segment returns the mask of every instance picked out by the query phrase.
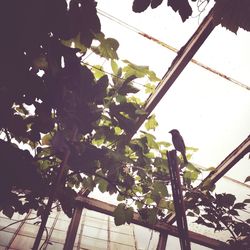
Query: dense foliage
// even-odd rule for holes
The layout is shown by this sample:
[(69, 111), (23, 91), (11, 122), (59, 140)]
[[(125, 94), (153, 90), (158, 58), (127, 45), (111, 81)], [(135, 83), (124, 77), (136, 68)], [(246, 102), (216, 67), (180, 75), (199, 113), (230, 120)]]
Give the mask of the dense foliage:
[[(56, 198), (60, 201), (65, 212), (71, 216), (77, 189), (85, 186), (91, 190), (97, 186), (102, 192), (119, 193), (119, 200), (130, 198), (141, 208), (154, 203), (156, 208), (169, 195), (165, 185), (168, 181), (168, 172), (165, 153), (169, 144), (164, 142), (156, 142), (154, 136), (148, 132), (143, 131), (131, 140), (138, 117), (147, 115), (143, 108), (143, 103), (136, 97), (132, 95), (140, 90), (134, 86), (133, 79), (146, 77), (152, 82), (160, 80), (145, 66), (138, 66), (124, 59), (123, 68), (119, 68), (117, 51), (119, 44), (115, 39), (107, 38), (100, 32), (101, 26), (96, 11), (96, 3), (91, 0), (86, 1), (71, 1), (68, 7), (65, 1), (8, 1), (1, 7), (1, 33), (6, 39), (1, 40), (1, 58), (0, 87), (1, 103), (1, 146), (0, 207), (4, 214), (11, 217), (14, 212), (24, 213), (31, 209), (37, 209), (40, 215), (45, 207), (44, 198), (49, 196), (63, 164), (67, 166), (60, 184), (57, 188)], [(105, 74), (100, 67), (96, 67), (91, 71), (81, 59), (89, 49), (110, 61), (113, 72), (112, 78)], [(152, 114), (145, 124), (147, 130), (154, 129), (157, 124)], [(98, 46), (91, 46), (93, 40), (100, 41)], [(29, 150), (24, 150), (22, 145), (29, 145)]]
[[(0, 28), (2, 37), (0, 47), (1, 62), (0, 75), (0, 126), (1, 130), (0, 149), (1, 174), (0, 179), (0, 210), (10, 218), (14, 212), (24, 213), (31, 209), (38, 210), (38, 215), (42, 215), (46, 205), (45, 198), (49, 197), (62, 166), (66, 166), (62, 179), (57, 188), (57, 192), (55, 196), (68, 216), (72, 216), (76, 191), (83, 187), (92, 190), (96, 187), (102, 192), (116, 193), (120, 204), (115, 211), (115, 221), (117, 225), (130, 222), (135, 208), (139, 211), (141, 217), (151, 223), (164, 218), (174, 209), (169, 186), (169, 173), (166, 155), (170, 143), (157, 141), (151, 132), (158, 125), (154, 115), (149, 116), (145, 124), (145, 129), (135, 135), (138, 118), (147, 116), (143, 102), (133, 94), (140, 92), (133, 81), (137, 78), (146, 78), (150, 80), (150, 89), (159, 79), (148, 67), (136, 65), (126, 60), (120, 60), (117, 53), (119, 42), (112, 38), (106, 38), (101, 31), (101, 25), (96, 10), (96, 3), (92, 0), (73, 0), (68, 4), (62, 0), (25, 1), (13, 0), (2, 3), (0, 11)], [(106, 74), (101, 66), (88, 67), (82, 59), (89, 51), (109, 60), (113, 75)], [(198, 178), (200, 171), (191, 164), (181, 168), (185, 187), (190, 191), (193, 182)], [(179, 12), (183, 20), (187, 19), (182, 14), (183, 5), (180, 5)], [(155, 8), (161, 1), (151, 1)], [(98, 41), (99, 45), (93, 46), (93, 41)], [(138, 8), (135, 0), (133, 8)], [(168, 1), (171, 6), (176, 1)], [(190, 152), (196, 149), (189, 148)]]

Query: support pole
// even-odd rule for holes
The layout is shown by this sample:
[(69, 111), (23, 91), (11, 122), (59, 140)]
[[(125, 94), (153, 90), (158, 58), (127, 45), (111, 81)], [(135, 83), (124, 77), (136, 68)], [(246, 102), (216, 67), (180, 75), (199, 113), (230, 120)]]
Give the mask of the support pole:
[(168, 237), (168, 234), (163, 232), (160, 232), (159, 238), (157, 246), (157, 250), (165, 250), (166, 248), (167, 241)]
[[(76, 206), (74, 212), (69, 226), (67, 232), (67, 234), (63, 250), (72, 250), (74, 246), (74, 243), (76, 238), (77, 232), (81, 219), (83, 208), (84, 208), (82, 203), (78, 202), (76, 202)], [(91, 192), (87, 189), (83, 190), (82, 189), (79, 193), (80, 196), (84, 197), (89, 196), (87, 195)]]
[(179, 237), (181, 248), (181, 250), (191, 250), (191, 246), (189, 237), (188, 232), (187, 219), (186, 219), (184, 203), (183, 199), (181, 183), (180, 178), (179, 167), (177, 161), (176, 150), (171, 150), (173, 151), (167, 152), (167, 156), (169, 169), (171, 184), (173, 196), (175, 210), (177, 223), (178, 233), (179, 231)]

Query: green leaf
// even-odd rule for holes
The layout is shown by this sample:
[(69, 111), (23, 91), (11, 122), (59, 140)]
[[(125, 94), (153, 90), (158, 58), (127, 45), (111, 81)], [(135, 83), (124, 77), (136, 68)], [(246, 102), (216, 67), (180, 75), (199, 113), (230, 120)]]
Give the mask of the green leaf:
[(127, 101), (127, 100), (126, 96), (122, 95), (117, 94), (119, 95), (116, 96), (116, 100), (117, 102), (123, 104), (121, 103), (126, 103)]
[(81, 49), (79, 50), (83, 53), (87, 51), (87, 47), (82, 44), (80, 40), (80, 33), (78, 33), (78, 35), (74, 38), (67, 40), (61, 40), (61, 43), (65, 46), (72, 48), (76, 48)]
[(203, 225), (211, 228), (215, 228), (215, 227), (212, 223), (208, 223), (203, 219), (200, 217), (195, 221), (195, 223)]
[(186, 150), (190, 150), (191, 151), (196, 152), (200, 149), (193, 147), (186, 147)]
[(213, 171), (217, 168), (213, 167), (209, 167), (209, 168), (204, 169), (204, 171)]
[(124, 203), (120, 203), (115, 209), (113, 213), (115, 225), (118, 226), (124, 224), (125, 224), (126, 220), (126, 216), (125, 209), (126, 205)]
[(155, 129), (158, 125), (158, 121), (157, 123), (156, 118), (154, 114), (150, 116), (145, 123), (145, 127), (147, 130), (151, 130), (151, 129), (155, 130)]
[(141, 78), (146, 76), (147, 74), (148, 69), (149, 71), (149, 67), (147, 66), (140, 66), (133, 64), (126, 60), (124, 60), (125, 63), (129, 63), (128, 65), (123, 68), (123, 72), (125, 73), (125, 78), (132, 76), (136, 76), (137, 78)]
[(132, 76), (127, 77), (123, 82), (121, 86), (119, 88), (117, 92), (118, 94), (123, 95), (127, 95), (129, 93), (136, 93), (140, 91), (140, 90), (133, 86), (133, 82), (132, 81), (137, 78), (135, 75), (130, 75)]
[(11, 219), (13, 215), (15, 210), (12, 206), (8, 205), (9, 206), (4, 207), (3, 211), (2, 211), (4, 215)]
[(111, 67), (114, 74), (115, 75), (117, 75), (119, 67), (117, 63), (116, 64), (116, 60), (111, 60)]
[(161, 80), (161, 79), (157, 77), (155, 72), (150, 70), (149, 70), (147, 74), (148, 77), (150, 81), (157, 82)]
[(148, 83), (144, 85), (145, 89), (145, 93), (148, 94), (154, 94), (155, 92), (156, 86), (154, 84)]
[(168, 203), (163, 197), (158, 204), (158, 207), (162, 209), (167, 209), (168, 207)]
[(102, 33), (98, 33), (100, 34), (96, 34), (96, 38), (100, 43), (100, 45), (96, 47), (92, 47), (92, 50), (97, 54), (107, 59), (118, 59), (117, 50), (119, 46), (119, 42), (116, 39), (112, 38), (105, 38), (104, 34)]
[(149, 197), (145, 199), (145, 204), (150, 205), (155, 202), (152, 198)]
[(142, 209), (143, 205), (143, 203), (139, 201), (136, 201), (135, 204), (137, 206), (138, 210)]
[(232, 209), (228, 211), (228, 213), (235, 216), (239, 216), (239, 214), (236, 210)]
[(124, 60), (122, 61), (128, 65), (123, 68), (123, 72), (125, 73), (125, 78), (126, 78), (133, 75), (137, 77), (137, 78), (148, 77), (150, 81), (158, 81), (160, 80), (153, 71), (150, 70), (148, 66), (141, 66), (134, 64), (127, 60)]
[(193, 165), (194, 164), (189, 163), (187, 166), (187, 169), (191, 170), (189, 171), (194, 171), (200, 173), (202, 172), (198, 169), (198, 168)]
[(92, 68), (92, 73), (94, 74), (95, 78), (99, 79), (100, 78), (104, 76), (105, 76), (105, 72), (104, 71), (103, 66), (99, 65), (94, 65)]
[(199, 173), (195, 171), (186, 171), (188, 170), (184, 171), (183, 177), (188, 180), (195, 181), (198, 177)]
[(45, 135), (41, 138), (41, 141), (42, 145), (50, 145), (50, 144), (52, 137), (50, 133), (49, 133)]
[(122, 203), (120, 203), (116, 208), (113, 213), (114, 217), (115, 225), (118, 226), (126, 223), (130, 224), (133, 218), (134, 211), (132, 207), (126, 207), (126, 204)]
[(217, 194), (215, 195), (216, 199), (216, 204), (220, 207), (228, 207), (233, 206), (236, 199), (236, 197), (235, 196), (231, 194), (227, 194), (223, 193), (224, 194)]
[(242, 203), (235, 203), (233, 207), (233, 209), (241, 209), (241, 210), (245, 209), (246, 204)]
[(99, 181), (99, 183), (98, 187), (101, 192), (103, 193), (107, 191), (108, 184), (109, 184), (106, 180), (102, 179)]
[(126, 198), (122, 195), (118, 194), (117, 199), (117, 201), (124, 201), (125, 199)]
[(129, 224), (130, 224), (133, 218), (134, 212), (133, 208), (131, 207), (125, 209), (126, 222)]
[(147, 112), (143, 109), (137, 109), (135, 112), (136, 115), (141, 115), (142, 116), (147, 115)]
[(156, 139), (154, 135), (147, 133), (143, 131), (142, 132), (145, 136), (146, 137), (148, 146), (153, 149), (159, 149), (159, 146), (155, 140)]
[(114, 129), (116, 135), (121, 135), (123, 132), (123, 130), (119, 127), (116, 126)]
[(133, 3), (132, 8), (134, 12), (139, 13), (140, 13), (146, 10), (149, 6), (151, 2), (151, 0), (134, 0)]
[(130, 133), (134, 131), (134, 128), (136, 124), (135, 120), (131, 119), (132, 118), (127, 118), (119, 113), (116, 113), (115, 116), (117, 119), (119, 123), (119, 126), (127, 132)]
[(167, 148), (171, 146), (172, 144), (164, 141), (160, 141), (159, 143), (158, 141), (158, 145), (161, 147), (162, 146)]
[(149, 209), (147, 212), (147, 216), (148, 216), (147, 220), (149, 224), (155, 224), (157, 221), (157, 208), (152, 208), (154, 209)]
[(153, 185), (154, 191), (160, 194), (161, 194), (162, 197), (164, 197), (168, 196), (168, 192), (167, 185), (164, 183), (159, 181), (155, 181)]

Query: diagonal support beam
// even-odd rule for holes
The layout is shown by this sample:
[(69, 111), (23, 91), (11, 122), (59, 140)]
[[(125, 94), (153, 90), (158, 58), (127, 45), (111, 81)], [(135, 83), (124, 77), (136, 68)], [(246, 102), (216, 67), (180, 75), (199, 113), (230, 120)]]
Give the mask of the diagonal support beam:
[[(134, 212), (132, 221), (130, 222), (159, 232), (161, 232), (166, 233), (176, 237), (180, 237), (176, 226), (165, 224), (167, 223), (158, 222), (155, 224), (150, 224), (142, 220), (139, 214)], [(82, 203), (85, 208), (99, 212), (105, 214), (112, 216), (116, 206), (111, 204), (87, 197), (82, 197), (80, 196), (75, 199), (79, 202)], [(223, 247), (227, 246), (224, 242), (217, 240), (213, 239), (201, 234), (189, 231), (189, 237), (192, 242), (214, 249), (223, 249)]]
[[(221, 178), (241, 159), (248, 153), (250, 152), (250, 134), (243, 142), (226, 157), (217, 167), (217, 168), (210, 173), (210, 174), (195, 188), (200, 190), (200, 189), (204, 188), (208, 189), (211, 187)], [(168, 219), (166, 223), (170, 223), (171, 225), (176, 219), (176, 215), (174, 212)]]
[[(154, 94), (151, 95), (146, 102), (145, 109), (148, 115), (150, 114), (178, 77), (204, 42), (213, 30), (215, 26), (213, 22), (213, 8), (208, 15), (207, 15), (193, 35), (183, 47), (179, 51), (176, 57), (173, 61), (170, 67), (158, 85)], [(135, 128), (135, 133), (139, 129), (147, 117), (148, 116), (141, 116), (138, 120), (137, 124)]]
[(221, 178), (241, 159), (249, 152), (250, 152), (250, 135), (235, 149), (218, 165), (216, 169), (209, 174), (200, 184), (197, 188), (199, 189), (203, 187), (211, 188), (209, 187), (211, 187)]

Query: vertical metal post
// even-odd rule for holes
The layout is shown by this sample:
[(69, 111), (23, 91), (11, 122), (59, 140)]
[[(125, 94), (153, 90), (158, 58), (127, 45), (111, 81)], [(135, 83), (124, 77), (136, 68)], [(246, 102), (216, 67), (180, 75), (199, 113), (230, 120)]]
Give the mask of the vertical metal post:
[(76, 238), (77, 232), (81, 218), (83, 209), (83, 206), (80, 204), (78, 204), (74, 211), (70, 224), (67, 231), (67, 234), (63, 250), (69, 250), (73, 249), (75, 240)]
[(184, 204), (182, 191), (180, 177), (179, 171), (179, 167), (177, 161), (176, 150), (171, 150), (173, 151), (167, 152), (167, 154), (170, 177), (172, 190), (174, 203), (175, 210), (177, 222), (177, 226), (179, 234), (179, 238), (181, 247), (182, 250), (191, 250), (191, 246), (188, 231), (187, 221), (185, 213), (185, 209)]
[[(76, 206), (70, 223), (67, 232), (67, 234), (63, 249), (66, 250), (72, 250), (74, 246), (74, 244), (76, 237), (78, 229), (81, 219), (83, 208), (84, 208), (82, 203), (77, 201), (76, 202)], [(82, 197), (86, 197), (91, 192), (87, 189), (83, 189), (79, 191), (78, 196)]]
[(168, 237), (168, 234), (163, 232), (160, 232), (159, 238), (157, 246), (157, 250), (165, 250), (166, 248), (167, 241)]

